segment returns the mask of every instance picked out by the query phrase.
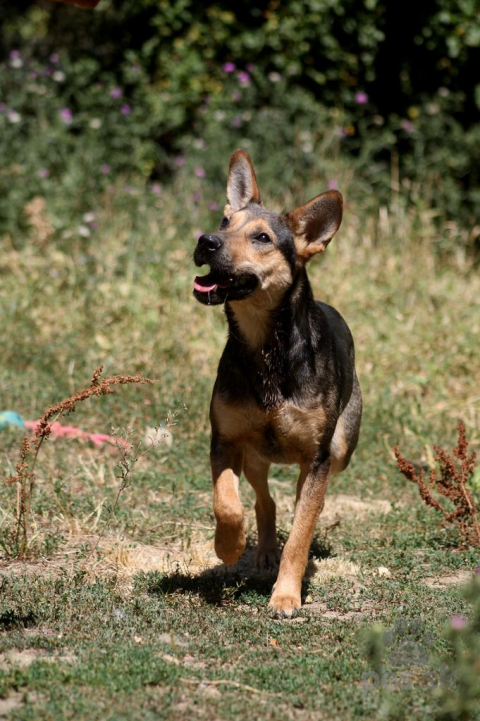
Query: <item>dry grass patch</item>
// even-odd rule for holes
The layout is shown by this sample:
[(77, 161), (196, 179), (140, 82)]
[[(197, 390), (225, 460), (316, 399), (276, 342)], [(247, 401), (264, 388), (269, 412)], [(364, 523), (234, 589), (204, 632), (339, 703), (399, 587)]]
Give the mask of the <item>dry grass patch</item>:
[(50, 654), (40, 649), (30, 649), (18, 650), (12, 649), (0, 654), (0, 669), (7, 671), (11, 668), (27, 668), (36, 661), (73, 663), (77, 661), (77, 657), (69, 651), (63, 652), (57, 652)]
[(424, 584), (431, 589), (444, 589), (456, 585), (460, 585), (468, 583), (472, 577), (472, 571), (461, 569), (454, 573), (440, 576), (428, 577), (424, 580)]

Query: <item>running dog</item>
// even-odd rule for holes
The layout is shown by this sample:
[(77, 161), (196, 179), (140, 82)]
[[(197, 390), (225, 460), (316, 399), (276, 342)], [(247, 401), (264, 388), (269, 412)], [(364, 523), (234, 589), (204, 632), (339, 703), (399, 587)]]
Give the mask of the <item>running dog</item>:
[(267, 484), (270, 463), (298, 464), (300, 468), (292, 530), (281, 554), (278, 575), (269, 605), (275, 617), (292, 617), (300, 610), (302, 581), (315, 528), (323, 507), (329, 476), (346, 468), (358, 440), (362, 409), (361, 393), (355, 369), (354, 345), (348, 326), (335, 308), (314, 299), (306, 270), (307, 260), (324, 251), (341, 224), (343, 207), (342, 194), (334, 190), (319, 195), (284, 216), (268, 211), (262, 204), (253, 164), (245, 150), (236, 150), (230, 161), (224, 217), (218, 231), (200, 236), (193, 256), (196, 266), (209, 265), (210, 273), (194, 280), (194, 298), (206, 305), (224, 304), (230, 333), (220, 362), (211, 402), (211, 464), (214, 488), (214, 512), (216, 520), (215, 552), (226, 565), (234, 565), (245, 550), (244, 510), (239, 496), (239, 480), (242, 472), (255, 491), (258, 534), (257, 561), (260, 567), (275, 566), (280, 556), (276, 535), (276, 509)]

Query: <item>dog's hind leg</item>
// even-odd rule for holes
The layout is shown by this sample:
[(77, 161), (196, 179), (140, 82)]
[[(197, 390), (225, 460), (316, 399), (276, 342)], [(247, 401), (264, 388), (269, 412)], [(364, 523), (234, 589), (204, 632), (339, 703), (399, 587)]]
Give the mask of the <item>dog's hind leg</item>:
[(277, 567), (279, 559), (279, 552), (276, 535), (276, 509), (275, 504), (269, 492), (268, 483), (268, 474), (270, 463), (264, 460), (251, 451), (245, 452), (243, 469), (247, 480), (256, 492), (255, 510), (256, 514), (258, 534), (257, 565), (261, 568)]
[(277, 617), (291, 617), (301, 608), (301, 586), (308, 559), (308, 555), (318, 518), (323, 508), (331, 463), (330, 455), (322, 451), (313, 464), (302, 466), (298, 486), (297, 500), (292, 529), (282, 553), (279, 573), (269, 605)]
[(243, 449), (234, 445), (212, 440), (211, 461), (212, 475), (214, 486), (214, 512), (216, 520), (215, 545), (216, 555), (227, 565), (234, 565), (245, 550), (246, 542), (244, 524), (244, 510), (239, 495), (239, 479), (241, 474), (243, 459)]
[(349, 400), (338, 420), (329, 448), (332, 460), (331, 474), (339, 473), (347, 467), (358, 442), (362, 410), (362, 398), (359, 384), (355, 371), (354, 374), (352, 392)]

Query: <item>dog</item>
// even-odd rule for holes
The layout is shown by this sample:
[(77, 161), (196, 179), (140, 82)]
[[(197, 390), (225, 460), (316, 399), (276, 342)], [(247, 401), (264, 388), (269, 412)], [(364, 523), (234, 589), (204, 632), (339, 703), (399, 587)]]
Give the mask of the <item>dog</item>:
[[(347, 324), (333, 307), (314, 300), (305, 265), (314, 255), (323, 252), (341, 224), (344, 199), (336, 189), (319, 195), (297, 209), (282, 215), (266, 210), (262, 203), (253, 164), (246, 150), (234, 151), (228, 171), (227, 198), (223, 220), (217, 232), (201, 235), (194, 251), (195, 266), (209, 265), (210, 273), (194, 280), (194, 298), (206, 305), (224, 304), (229, 331), (227, 343), (220, 360), (210, 407), (212, 436), (210, 457), (214, 488), (215, 554), (227, 565), (235, 565), (246, 547), (243, 507), (239, 495), (239, 481), (242, 471), (257, 495), (255, 506), (258, 534), (257, 562), (260, 567), (272, 567), (281, 561), (269, 606), (274, 617), (283, 618), (296, 616), (301, 606), (302, 582), (317, 521), (322, 510), (329, 476), (345, 469), (358, 441), (363, 402), (356, 372), (353, 339)], [(276, 507), (267, 487), (270, 463), (300, 465), (292, 530), (280, 556), (276, 535)]]

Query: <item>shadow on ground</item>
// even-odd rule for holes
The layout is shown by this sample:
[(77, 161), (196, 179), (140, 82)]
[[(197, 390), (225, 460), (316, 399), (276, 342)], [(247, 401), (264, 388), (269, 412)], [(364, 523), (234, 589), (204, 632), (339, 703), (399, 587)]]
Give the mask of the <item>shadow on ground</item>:
[[(227, 601), (241, 600), (242, 596), (247, 595), (253, 592), (268, 599), (271, 594), (278, 572), (278, 567), (270, 569), (259, 569), (256, 564), (256, 545), (248, 541), (246, 549), (236, 566), (228, 567), (221, 563), (216, 567), (206, 569), (197, 574), (184, 573), (179, 570), (170, 573), (160, 574), (155, 572), (147, 574), (145, 589), (147, 593), (154, 595), (168, 595), (176, 593), (192, 593), (197, 595), (210, 605), (224, 605)], [(302, 588), (302, 596), (306, 595), (309, 579), (315, 574), (316, 570), (314, 559), (323, 559), (331, 557), (331, 551), (323, 538), (317, 537), (312, 541), (311, 556), (306, 571)]]

